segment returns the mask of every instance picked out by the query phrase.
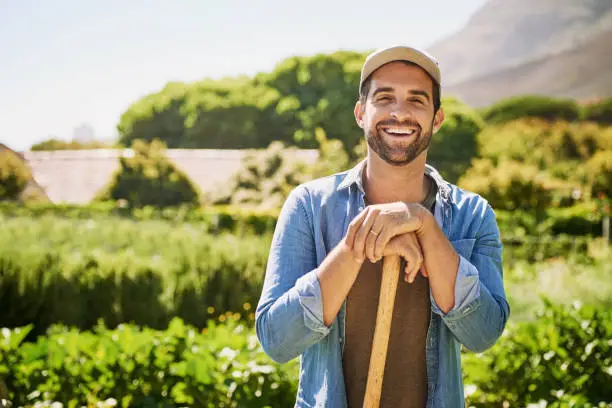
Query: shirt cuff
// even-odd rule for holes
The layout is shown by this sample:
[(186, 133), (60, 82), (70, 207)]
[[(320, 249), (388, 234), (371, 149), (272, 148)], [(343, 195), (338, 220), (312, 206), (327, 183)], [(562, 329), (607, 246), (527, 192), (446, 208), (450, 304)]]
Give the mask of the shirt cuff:
[(323, 310), (321, 290), (316, 269), (305, 274), (296, 281), (295, 289), (297, 291), (300, 303), (304, 312), (304, 323), (309, 329), (326, 335), (330, 330), (324, 323), (323, 314)]
[(455, 303), (453, 308), (446, 314), (442, 311), (436, 303), (430, 289), (430, 296), (432, 308), (434, 312), (444, 317), (463, 316), (474, 310), (472, 303), (478, 299), (480, 295), (480, 285), (478, 271), (475, 266), (465, 259), (463, 256), (459, 255), (459, 263), (455, 286)]

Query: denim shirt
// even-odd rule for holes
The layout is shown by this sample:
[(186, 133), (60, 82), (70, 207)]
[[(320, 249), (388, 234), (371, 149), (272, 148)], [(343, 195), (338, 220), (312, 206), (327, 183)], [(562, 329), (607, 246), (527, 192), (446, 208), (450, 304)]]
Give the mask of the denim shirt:
[[(347, 407), (342, 364), (345, 329), (346, 300), (330, 327), (324, 324), (321, 290), (317, 276), (317, 269), (327, 255), (345, 236), (350, 222), (365, 208), (362, 177), (365, 160), (351, 170), (304, 183), (293, 190), (282, 207), (273, 236), (261, 297), (256, 310), (256, 334), (263, 349), (275, 362), (284, 363), (300, 356), (299, 384), (295, 407)], [(431, 305), (430, 321), (426, 343), (426, 357), (428, 384), (428, 408), (464, 406), (464, 400), (460, 353), (461, 346), (475, 352), (481, 352), (493, 346), (504, 330), (510, 311), (503, 285), (502, 246), (494, 212), (485, 199), (446, 182), (434, 168), (427, 165), (425, 171), (437, 182), (438, 190), (434, 216), (460, 258), (455, 287), (455, 305), (446, 315), (437, 305), (430, 291)]]

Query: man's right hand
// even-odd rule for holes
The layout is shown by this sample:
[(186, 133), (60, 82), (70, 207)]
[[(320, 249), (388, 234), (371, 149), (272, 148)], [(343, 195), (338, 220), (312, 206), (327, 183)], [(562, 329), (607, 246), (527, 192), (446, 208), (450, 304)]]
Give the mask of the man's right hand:
[(406, 263), (405, 274), (404, 280), (407, 282), (412, 283), (420, 270), (424, 277), (428, 277), (424, 264), (423, 252), (415, 233), (411, 232), (399, 235), (391, 239), (384, 248), (383, 256), (388, 256), (397, 255), (405, 259)]

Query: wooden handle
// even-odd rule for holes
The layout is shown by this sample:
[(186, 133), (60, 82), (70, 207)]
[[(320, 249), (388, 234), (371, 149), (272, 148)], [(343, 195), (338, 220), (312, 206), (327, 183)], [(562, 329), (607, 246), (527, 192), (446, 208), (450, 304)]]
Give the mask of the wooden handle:
[(389, 256), (384, 258), (383, 265), (382, 280), (380, 290), (380, 294), (370, 362), (363, 407), (366, 408), (375, 408), (379, 407), (388, 345), (397, 286), (399, 278), (400, 260), (400, 256)]

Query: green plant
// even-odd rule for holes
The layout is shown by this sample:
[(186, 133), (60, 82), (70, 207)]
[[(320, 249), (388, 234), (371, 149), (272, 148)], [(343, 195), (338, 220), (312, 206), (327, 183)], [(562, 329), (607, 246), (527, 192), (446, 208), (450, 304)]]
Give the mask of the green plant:
[(92, 332), (82, 332), (60, 325), (52, 326), (46, 335), (39, 337), (35, 343), (22, 342), (31, 326), (9, 330), (4, 328), (0, 334), (0, 378), (4, 378), (14, 405), (31, 404), (47, 400), (61, 401), (68, 407), (91, 405), (113, 398), (119, 407), (176, 407), (183, 406), (218, 407), (267, 407), (292, 405), (295, 400), (297, 380), (297, 360), (290, 364), (280, 366), (272, 362), (259, 347), (253, 330), (231, 317), (222, 324), (210, 322), (202, 331), (186, 324), (181, 319), (173, 319), (165, 330), (159, 331), (127, 324), (110, 331), (100, 322)]
[(139, 208), (145, 206), (163, 207), (176, 206), (183, 204), (195, 205), (199, 203), (199, 193), (197, 188), (182, 171), (178, 169), (165, 155), (166, 144), (158, 140), (147, 143), (138, 139), (132, 143), (133, 157), (120, 157), (120, 168), (114, 175), (110, 183), (98, 196), (97, 200), (123, 200), (131, 207)]
[(545, 308), (537, 316), (537, 321), (511, 325), (493, 349), (480, 355), (466, 354), (464, 358), (469, 405), (475, 407), (506, 406), (524, 406), (541, 401), (558, 404), (572, 400), (589, 402), (593, 404), (612, 402), (612, 390), (609, 386), (612, 376), (612, 316), (609, 311), (603, 311), (575, 304), (571, 306), (555, 305), (545, 299)]
[(580, 118), (580, 111), (579, 107), (575, 101), (571, 99), (561, 99), (535, 95), (527, 95), (504, 99), (490, 106), (484, 113), (484, 118), (488, 123), (497, 124), (506, 122), (521, 118), (530, 117), (534, 117), (552, 121), (559, 120), (574, 121)]
[(7, 200), (17, 200), (31, 178), (31, 174), (27, 166), (23, 160), (10, 150), (0, 150), (0, 201)]

